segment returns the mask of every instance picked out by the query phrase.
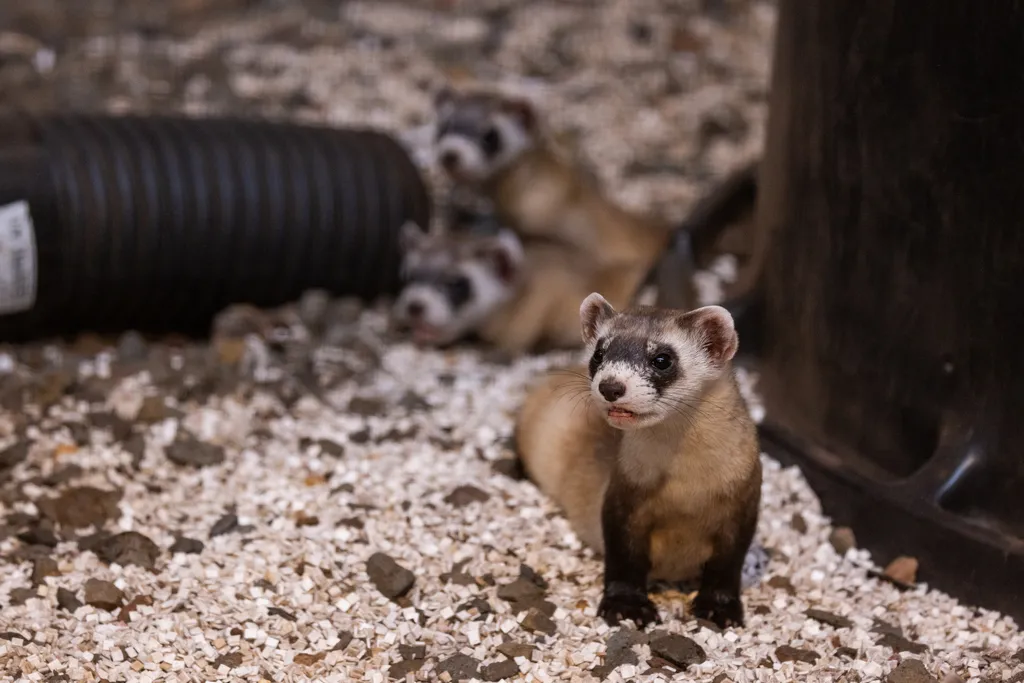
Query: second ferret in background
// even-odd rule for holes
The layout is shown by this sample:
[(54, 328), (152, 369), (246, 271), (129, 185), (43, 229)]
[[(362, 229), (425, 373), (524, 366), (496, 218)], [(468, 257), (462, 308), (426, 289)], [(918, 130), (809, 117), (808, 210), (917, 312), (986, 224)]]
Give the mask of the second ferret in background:
[(604, 197), (589, 175), (555, 153), (532, 105), (524, 100), (479, 90), (458, 93), (445, 87), (436, 97), (436, 151), (439, 162), (459, 193), (477, 195), (494, 207), (493, 224), (508, 226), (491, 235), (468, 234), (457, 225), (431, 235), (407, 225), (403, 231), (406, 286), (394, 310), (399, 325), (412, 329), (419, 343), (443, 345), (471, 336), (511, 354), (580, 346), (577, 324), (578, 301), (590, 291), (603, 291), (614, 306), (631, 304), (669, 239), (670, 227), (656, 220), (631, 214)]

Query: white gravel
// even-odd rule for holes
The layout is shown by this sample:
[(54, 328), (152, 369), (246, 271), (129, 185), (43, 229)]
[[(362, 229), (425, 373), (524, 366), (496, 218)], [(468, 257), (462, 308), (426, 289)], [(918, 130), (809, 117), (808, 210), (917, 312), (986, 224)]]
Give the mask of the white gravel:
[[(426, 351), (379, 339), (380, 368), (367, 378), (343, 383), (324, 396), (329, 404), (344, 406), (357, 396), (381, 414), (364, 416), (303, 397), (288, 411), (270, 391), (183, 405), (184, 421), (172, 416), (147, 427), (148, 448), (137, 473), (130, 469), (131, 455), (96, 432), (87, 448), (62, 447), (45, 420), (29, 457), (15, 469), (15, 477), (47, 476), (71, 462), (84, 470), (72, 484), (125, 491), (108, 531), (138, 531), (162, 548), (154, 571), (108, 563), (66, 541), (52, 549), (61, 575), (46, 578), (26, 604), (4, 608), (0, 618), (0, 670), (11, 680), (48, 680), (56, 673), (73, 680), (384, 680), (402, 645), (425, 644), (427, 661), (410, 680), (438, 680), (438, 663), (460, 652), (485, 665), (506, 658), (495, 650), (506, 639), (535, 645), (532, 657), (515, 660), (523, 681), (592, 680), (587, 670), (601, 664), (610, 630), (595, 614), (602, 566), (583, 550), (564, 519), (532, 485), (494, 471), (493, 462), (509, 456), (504, 443), (525, 384), (544, 368), (569, 359), (566, 354), (524, 358), (506, 366), (486, 361), (478, 350)], [(873, 629), (877, 618), (901, 627), (909, 640), (929, 648), (917, 657), (938, 677), (953, 673), (971, 681), (1006, 679), (1024, 664), (1011, 658), (1024, 644), (1016, 625), (994, 613), (973, 610), (923, 586), (907, 593), (866, 576), (867, 554), (853, 549), (841, 558), (827, 540), (831, 530), (803, 477), (765, 457), (764, 506), (757, 540), (772, 552), (767, 581), (747, 589), (748, 626), (719, 634), (688, 619), (683, 595), (657, 596), (668, 632), (686, 634), (706, 651), (706, 661), (688, 670), (695, 681), (726, 674), (732, 681), (807, 680), (879, 680), (900, 660)], [(520, 562), (531, 566), (550, 584), (545, 597), (554, 605), (555, 634), (536, 637), (483, 576), (501, 585), (519, 576)], [(128, 596), (152, 597), (123, 623), (118, 614), (87, 605), (71, 614), (57, 606), (57, 588), (81, 591), (89, 577), (114, 582)], [(182, 428), (226, 449), (224, 463), (193, 470), (171, 464), (162, 451)], [(387, 553), (416, 576), (404, 607), (384, 597), (367, 577), (366, 560), (375, 552)], [(29, 586), (30, 562), (2, 565), (0, 603), (6, 604), (12, 590)], [(652, 655), (648, 645), (639, 644), (636, 663), (625, 664), (607, 680), (642, 680)], [(211, 539), (209, 531), (232, 505), (243, 528)], [(369, 311), (355, 325), (373, 340), (387, 326), (382, 313)], [(851, 627), (836, 629), (805, 617), (808, 607), (850, 619)], [(169, 554), (177, 534), (200, 540), (207, 546), (200, 554)], [(815, 664), (777, 660), (782, 644), (819, 654)], [(441, 578), (459, 562), (481, 585), (456, 585)], [(473, 486), (478, 498), (460, 508), (445, 498), (460, 486)], [(459, 607), (478, 597), (492, 610), (482, 617)], [(9, 556), (24, 544), (12, 536), (0, 542), (0, 555)], [(38, 513), (32, 501), (1, 508), (3, 513)], [(73, 414), (84, 408), (67, 399), (53, 411)], [(313, 443), (323, 438), (345, 451), (335, 456)], [(145, 390), (145, 375), (123, 379), (134, 391)], [(29, 500), (49, 493), (43, 486), (24, 486)], [(307, 667), (300, 654), (322, 656)], [(215, 662), (237, 652), (231, 667)], [(270, 607), (285, 610), (290, 617), (267, 614)], [(31, 641), (10, 639), (12, 631)]]
[[(167, 399), (173, 410), (145, 427), (146, 448), (134, 456), (105, 431), (75, 429), (85, 415), (104, 406), (67, 395), (44, 418), (35, 406), (0, 414), (0, 451), (28, 437), (34, 445), (0, 480), (0, 681), (382, 681), (406, 666), (405, 680), (447, 680), (459, 653), (484, 667), (508, 659), (497, 647), (507, 641), (533, 645), (533, 651), (510, 651), (521, 681), (588, 681), (605, 661), (610, 630), (596, 615), (602, 566), (583, 550), (564, 519), (533, 486), (496, 471), (524, 385), (543, 369), (568, 359), (563, 353), (498, 364), (480, 350), (424, 351), (387, 338), (382, 309), (366, 312), (315, 352), (318, 373), (343, 377), (324, 397), (281, 403), (271, 354), (260, 338), (247, 339), (246, 364), (267, 386), (206, 399)], [(184, 39), (99, 36), (65, 46), (45, 71), (80, 87), (113, 63), (120, 80), (101, 102), (108, 110), (285, 113), (300, 120), (375, 124), (402, 136), (426, 165), (431, 89), (443, 80), (470, 77), (504, 82), (539, 99), (553, 128), (566, 134), (616, 199), (678, 218), (715, 177), (756, 157), (761, 147), (774, 10), (769, 2), (728, 2), (744, 9), (726, 25), (695, 14), (696, 0), (605, 0), (595, 3), (482, 1), (478, 3), (412, 3), (422, 7), (453, 4), (458, 10), (449, 18), (387, 2), (344, 2), (340, 22), (309, 18), (294, 8), (204, 29)], [(703, 648), (706, 659), (675, 679), (706, 681), (878, 681), (915, 659), (938, 681), (1024, 680), (1024, 638), (1012, 621), (920, 586), (907, 593), (867, 576), (868, 554), (854, 549), (840, 557), (828, 540), (833, 531), (802, 476), (765, 458), (764, 503), (757, 541), (772, 553), (765, 579), (745, 591), (748, 626), (720, 634), (688, 619), (681, 594), (656, 596), (668, 632), (686, 635)], [(104, 531), (142, 533), (159, 547), (153, 569), (105, 562), (87, 541), (94, 528), (58, 530), (56, 547), (31, 546), (20, 538), (55, 494), (90, 487), (124, 492)], [(550, 635), (527, 632), (536, 615), (517, 614), (498, 589), (519, 576), (524, 563), (543, 577), (556, 631)], [(368, 578), (366, 560), (379, 551), (416, 575), (410, 592), (392, 602)], [(165, 449), (183, 432), (224, 447), (224, 462), (196, 468), (172, 464)], [(665, 668), (646, 643), (638, 643), (607, 680), (665, 680)], [(143, 373), (119, 381), (108, 407), (130, 418), (145, 405), (142, 396), (167, 393)], [(88, 579), (113, 582), (138, 607), (122, 612), (58, 601), (84, 595)], [(736, 265), (726, 258), (699, 279), (703, 299), (713, 302)], [(504, 38), (486, 60), (478, 52), (490, 29), (484, 14), (505, 15)], [(107, 352), (75, 369), (80, 375), (105, 375), (121, 361)], [(199, 553), (170, 553), (180, 535), (205, 544)], [(1, 383), (28, 369), (0, 354)], [(744, 389), (757, 418), (756, 375), (742, 373)], [(238, 526), (212, 538), (209, 531), (232, 509)], [(201, 63), (181, 85), (166, 80), (161, 63), (177, 74)], [(808, 608), (826, 611), (820, 618), (850, 625), (837, 628), (806, 617)], [(31, 573), (53, 559), (30, 598)], [(902, 630), (904, 642), (885, 635), (878, 619)], [(402, 646), (425, 645), (421, 667), (401, 663), (421, 655)], [(645, 38), (630, 40), (626, 28), (638, 21)], [(464, 561), (453, 582), (442, 577)]]

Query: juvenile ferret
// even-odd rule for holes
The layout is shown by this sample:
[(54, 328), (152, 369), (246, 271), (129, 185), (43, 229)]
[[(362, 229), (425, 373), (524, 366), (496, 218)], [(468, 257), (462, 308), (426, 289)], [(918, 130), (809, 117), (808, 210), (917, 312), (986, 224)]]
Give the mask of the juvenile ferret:
[(627, 618), (642, 626), (660, 619), (648, 593), (648, 581), (700, 582), (692, 613), (723, 627), (744, 624), (744, 611), (740, 593), (744, 560), (753, 540), (759, 513), (762, 473), (756, 429), (737, 386), (731, 362), (739, 344), (731, 315), (722, 307), (708, 306), (689, 311), (639, 306), (617, 312), (599, 292), (588, 295), (578, 311), (588, 365), (548, 374), (529, 392), (515, 423), (515, 440), (520, 462), (527, 476), (563, 509), (582, 541), (604, 557), (604, 590), (598, 613), (612, 624)]
[(440, 166), (457, 187), (472, 189), (488, 199), (499, 219), (527, 243), (536, 240), (560, 243), (584, 258), (598, 273), (599, 281), (615, 280), (616, 286), (635, 294), (669, 243), (674, 227), (654, 217), (627, 211), (604, 195), (594, 177), (555, 149), (532, 104), (526, 100), (480, 89), (459, 91), (445, 87), (434, 97), (437, 128), (435, 151)]
[(410, 222), (402, 228), (403, 269), (404, 285), (392, 311), (398, 327), (409, 329), (419, 344), (443, 347), (460, 340), (475, 338), (509, 355), (552, 349), (577, 348), (582, 345), (578, 328), (578, 301), (596, 287), (602, 287), (615, 302), (628, 303), (633, 294), (631, 277), (614, 268), (595, 268), (586, 258), (557, 243), (540, 240), (524, 242), (512, 231), (503, 227), (495, 235), (448, 231), (426, 232)]

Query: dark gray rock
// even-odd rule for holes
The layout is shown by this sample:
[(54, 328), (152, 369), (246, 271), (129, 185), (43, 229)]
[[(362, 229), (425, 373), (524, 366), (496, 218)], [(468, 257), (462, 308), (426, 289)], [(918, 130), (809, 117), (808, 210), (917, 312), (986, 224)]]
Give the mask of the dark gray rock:
[(180, 436), (177, 440), (166, 447), (165, 452), (166, 457), (173, 463), (180, 466), (200, 468), (220, 464), (225, 460), (225, 453), (224, 448), (218, 445), (207, 443), (190, 436)]
[(505, 659), (484, 666), (480, 670), (479, 675), (484, 681), (495, 682), (510, 679), (517, 678), (519, 673), (519, 668), (515, 661), (509, 659)]
[(398, 662), (391, 665), (388, 670), (388, 675), (391, 680), (404, 680), (408, 674), (418, 672), (425, 664), (427, 660), (417, 659), (411, 659)]
[(448, 672), (453, 681), (467, 680), (478, 677), (480, 664), (479, 661), (469, 656), (461, 654), (455, 654), (447, 659), (440, 661), (437, 667), (437, 672)]
[(876, 644), (886, 646), (891, 648), (896, 652), (909, 652), (913, 654), (923, 654), (928, 652), (929, 648), (923, 644), (911, 641), (902, 636), (891, 633), (884, 633), (876, 640)]
[(599, 678), (604, 679), (620, 666), (625, 664), (638, 665), (639, 661), (637, 654), (633, 651), (632, 646), (648, 642), (648, 636), (643, 632), (626, 628), (620, 628), (609, 636), (606, 642), (606, 652), (603, 664), (594, 668), (591, 672)]
[(169, 549), (170, 554), (184, 553), (185, 554), (201, 554), (205, 547), (204, 543), (200, 540), (182, 536), (178, 536), (175, 541)]
[(836, 628), (851, 628), (854, 626), (853, 622), (846, 618), (824, 610), (814, 609), (808, 609), (805, 613), (807, 617), (814, 620)]
[(444, 501), (456, 508), (464, 507), (476, 502), (485, 502), (491, 498), (489, 494), (474, 486), (470, 485), (463, 485), (455, 488), (444, 498)]
[(60, 608), (71, 613), (76, 612), (83, 604), (77, 597), (75, 593), (68, 589), (62, 587), (57, 590), (57, 603)]
[(390, 599), (395, 599), (408, 593), (414, 585), (415, 577), (413, 573), (400, 565), (392, 557), (380, 552), (375, 552), (367, 561), (366, 571), (375, 587), (386, 597)]
[(937, 683), (937, 679), (929, 673), (922, 662), (917, 659), (909, 658), (904, 660), (886, 677), (886, 683)]
[(160, 555), (160, 548), (153, 541), (143, 534), (133, 531), (128, 531), (111, 536), (100, 543), (95, 552), (100, 559), (108, 564), (117, 564), (122, 566), (135, 565), (151, 570), (155, 568), (158, 559)]
[(0, 451), (0, 471), (12, 468), (24, 461), (27, 457), (31, 444), (28, 440), (22, 439), (10, 446)]
[(217, 520), (211, 528), (209, 536), (210, 539), (233, 532), (239, 528), (239, 521), (237, 515), (229, 512)]
[(680, 669), (684, 669), (691, 665), (703, 663), (707, 658), (706, 654), (702, 647), (691, 639), (681, 635), (661, 632), (651, 635), (649, 643), (652, 653), (666, 660)]
[(399, 644), (398, 649), (399, 653), (403, 660), (421, 660), (426, 658), (426, 645), (411, 645)]

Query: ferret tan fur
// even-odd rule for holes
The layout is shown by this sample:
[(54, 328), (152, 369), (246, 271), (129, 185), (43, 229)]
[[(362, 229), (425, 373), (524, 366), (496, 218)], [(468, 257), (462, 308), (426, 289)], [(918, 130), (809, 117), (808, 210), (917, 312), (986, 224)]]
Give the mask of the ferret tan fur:
[[(708, 307), (689, 312), (638, 307), (616, 314), (603, 298), (588, 298), (582, 309), (584, 337), (592, 356), (603, 345), (603, 361), (547, 374), (529, 393), (517, 417), (515, 436), (519, 458), (529, 478), (560, 506), (583, 542), (605, 558), (605, 593), (600, 613), (612, 622), (629, 617), (643, 624), (657, 618), (646, 592), (647, 580), (677, 582), (700, 578), (701, 586), (693, 611), (722, 625), (743, 624), (743, 611), (739, 596), (742, 565), (756, 526), (762, 477), (756, 430), (735, 381), (731, 362), (737, 343), (730, 315), (722, 308)], [(642, 365), (664, 349), (671, 349), (678, 375), (675, 380)], [(626, 395), (609, 403), (601, 393), (598, 384), (618, 381)], [(610, 411), (621, 404), (636, 412), (633, 418), (612, 418)]]

